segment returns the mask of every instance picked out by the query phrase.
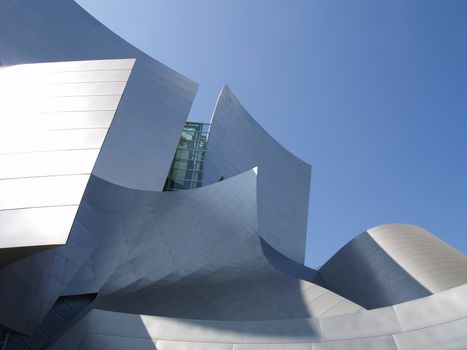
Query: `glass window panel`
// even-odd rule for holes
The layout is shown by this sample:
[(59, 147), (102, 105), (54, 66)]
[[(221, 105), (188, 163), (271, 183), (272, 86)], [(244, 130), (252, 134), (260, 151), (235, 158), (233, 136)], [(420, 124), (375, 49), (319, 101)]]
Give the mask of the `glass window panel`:
[(183, 190), (200, 187), (202, 183), (205, 153), (207, 148), (207, 141), (210, 124), (191, 122), (187, 122), (182, 133), (167, 180), (163, 190)]

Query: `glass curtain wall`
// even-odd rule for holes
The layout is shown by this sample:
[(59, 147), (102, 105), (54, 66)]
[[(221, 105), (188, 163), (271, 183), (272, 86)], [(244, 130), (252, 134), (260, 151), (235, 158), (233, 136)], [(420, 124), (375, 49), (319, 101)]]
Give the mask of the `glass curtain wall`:
[(202, 186), (205, 155), (210, 124), (194, 122), (187, 122), (184, 127), (168, 176), (164, 187), (164, 191), (170, 191), (194, 189)]

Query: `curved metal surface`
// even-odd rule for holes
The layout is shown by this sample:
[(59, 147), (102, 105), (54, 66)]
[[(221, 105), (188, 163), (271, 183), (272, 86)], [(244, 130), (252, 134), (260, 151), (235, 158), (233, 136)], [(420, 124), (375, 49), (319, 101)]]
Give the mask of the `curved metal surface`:
[[(106, 145), (102, 150), (92, 173), (108, 181), (132, 188), (152, 190), (162, 190), (178, 141), (197, 89), (197, 84), (148, 56), (116, 35), (91, 16), (72, 0), (28, 1), (2, 0), (0, 4), (0, 61), (4, 66), (28, 63), (59, 61), (122, 59), (132, 58), (136, 59), (127, 87), (105, 141)], [(117, 65), (112, 66), (102, 65), (97, 72), (87, 72), (80, 68), (62, 72), (49, 78), (54, 83), (73, 82), (73, 91), (93, 90), (91, 86), (83, 87), (82, 83), (87, 83), (90, 79), (104, 83), (107, 91), (118, 91), (120, 83), (128, 79), (127, 72)], [(86, 111), (92, 113), (99, 111), (105, 112), (112, 103), (104, 98), (98, 103), (87, 106)], [(67, 112), (71, 103), (80, 104), (79, 96), (72, 101), (67, 100), (62, 103), (47, 104), (57, 112)], [(79, 115), (72, 123), (86, 123), (86, 115)], [(51, 123), (57, 125), (57, 121), (50, 115)], [(61, 90), (65, 95), (67, 90)]]
[(427, 231), (417, 226), (401, 224), (380, 225), (367, 231), (373, 240), (399, 265), (415, 280), (432, 293), (435, 293), (467, 283), (467, 256), (452, 247), (439, 239)]
[[(88, 175), (63, 176), (76, 172), (78, 163), (93, 169), (92, 173), (112, 182), (134, 188), (162, 190), (172, 158), (197, 88), (196, 84), (146, 55), (110, 31), (71, 0), (33, 1), (0, 0), (0, 60), (3, 66), (42, 62), (53, 62), (25, 68), (2, 68), (2, 73), (17, 71), (22, 74), (20, 81), (27, 81), (28, 77), (47, 85), (48, 99), (31, 98), (18, 101), (25, 106), (36, 105), (41, 117), (41, 123), (34, 123), (35, 133), (14, 133), (0, 140), (3, 147), (2, 162), (13, 167), (1, 167), (5, 182), (4, 190), (12, 193), (11, 178), (18, 178), (16, 187), (37, 189), (41, 191), (37, 196), (7, 196), (1, 196), (3, 208), (66, 204), (76, 212)], [(30, 258), (15, 262), (0, 271), (1, 294), (0, 307), (0, 323), (19, 332), (31, 333), (98, 243), (97, 236), (75, 221), (73, 230), (80, 233), (71, 234), (67, 246), (35, 254)], [(52, 208), (43, 218), (56, 217), (31, 234), (26, 244), (42, 241), (51, 244), (64, 243), (70, 231), (73, 214), (63, 215), (63, 208), (56, 212)], [(11, 226), (11, 222), (27, 222), (13, 212), (2, 216), (10, 224), (1, 232), (18, 241), (14, 244), (24, 244), (17, 234), (20, 229), (30, 233), (28, 225)], [(8, 250), (6, 263), (38, 250), (21, 248), (14, 257)], [(45, 214), (32, 208), (21, 213), (22, 217), (30, 212), (31, 218)], [(96, 161), (97, 152), (85, 152), (85, 148), (100, 148), (105, 136), (105, 143)], [(59, 226), (61, 238), (51, 240), (50, 233), (56, 233)], [(64, 155), (61, 150), (84, 150)], [(69, 155), (75, 157), (73, 162), (61, 161)], [(11, 157), (12, 152), (23, 152), (21, 156)], [(92, 60), (85, 63), (59, 61)], [(51, 175), (57, 175), (57, 181), (46, 179)], [(31, 179), (22, 179), (26, 175), (39, 176)], [(106, 129), (112, 120), (112, 126), (106, 135)], [(20, 164), (30, 164), (26, 171)], [(126, 83), (125, 95), (119, 99)], [(29, 156), (30, 151), (43, 153)], [(130, 67), (133, 73), (128, 81)], [(66, 193), (75, 194), (68, 199)], [(50, 234), (41, 235), (44, 229)], [(63, 190), (56, 188), (61, 183)]]
[(370, 309), (392, 305), (419, 298), (467, 283), (467, 257), (421, 228), (412, 225), (398, 224), (386, 224), (370, 229), (356, 237), (341, 249), (319, 269), (319, 274), (323, 279), (326, 287), (344, 297)]
[(214, 110), (208, 143), (208, 150), (205, 162), (204, 180), (207, 184), (217, 182), (220, 177), (227, 178), (233, 176), (253, 167), (258, 166), (258, 224), (261, 237), (269, 244), (284, 255), (299, 263), (304, 262), (311, 167), (306, 163), (297, 158), (278, 143), (249, 115), (226, 85), (221, 92)]
[(160, 317), (93, 310), (52, 346), (51, 349), (111, 349), (123, 349), (131, 344), (142, 349), (210, 349), (214, 350), (235, 349), (289, 349), (293, 350), (312, 349), (330, 350), (351, 349), (405, 350), (420, 349), (461, 349), (467, 347), (467, 307), (465, 301), (467, 297), (467, 284), (425, 298), (375, 310), (361, 312), (354, 314), (306, 319), (245, 322), (228, 322), (181, 320)]
[[(76, 61), (25, 66), (18, 70), (48, 86), (45, 98), (34, 101), (42, 123), (32, 123), (33, 132), (0, 140), (0, 158), (5, 167), (0, 168), (0, 190), (10, 195), (0, 197), (2, 247), (10, 247), (12, 242), (22, 249), (18, 254), (33, 254), (0, 270), (0, 324), (18, 332), (32, 333), (60, 295), (98, 292), (95, 308), (53, 344), (55, 349), (125, 349), (135, 346), (142, 349), (362, 349), (467, 348), (467, 312), (466, 257), (419, 228), (406, 225), (385, 225), (374, 228), (353, 239), (318, 271), (303, 267), (311, 167), (288, 152), (256, 123), (226, 86), (221, 93), (214, 112), (205, 165), (205, 186), (192, 191), (161, 193), (197, 85), (149, 57), (108, 30), (71, 0), (27, 1), (4, 0), (0, 2), (0, 61), (5, 65), (43, 61), (116, 58), (137, 58), (129, 78), (133, 60)], [(48, 232), (69, 233), (59, 225), (69, 225), (80, 204), (66, 245), (38, 253), (35, 244), (58, 244)], [(35, 196), (19, 195), (36, 188)], [(17, 234), (33, 230), (35, 234), (27, 237)], [(97, 154), (111, 122), (102, 150)], [(359, 305), (377, 309), (368, 311)]]
[(277, 271), (265, 256), (257, 228), (256, 170), (251, 170), (220, 182), (191, 191), (169, 192), (137, 191), (120, 187), (97, 178), (92, 178), (83, 204), (94, 216), (80, 215), (77, 220), (90, 231), (99, 233), (100, 238), (96, 249), (67, 288), (66, 295), (98, 292), (95, 307), (112, 310), (196, 319), (238, 320), (277, 319), (318, 316), (324, 314), (356, 312), (360, 307), (317, 285)]

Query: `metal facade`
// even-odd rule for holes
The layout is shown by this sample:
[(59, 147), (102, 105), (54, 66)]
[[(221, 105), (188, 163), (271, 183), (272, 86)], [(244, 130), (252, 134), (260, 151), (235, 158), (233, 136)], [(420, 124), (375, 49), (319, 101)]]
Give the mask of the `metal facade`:
[[(227, 86), (222, 90), (214, 111), (205, 159), (203, 187), (185, 191), (162, 192), (196, 89), (197, 85), (141, 52), (104, 27), (71, 0), (29, 1), (0, 0), (0, 96), (8, 96), (0, 106), (0, 345), (5, 349), (49, 348), (56, 349), (300, 349), (467, 349), (467, 258), (426, 231), (412, 225), (390, 224), (369, 229), (344, 246), (318, 272), (303, 265), (311, 167), (283, 148), (250, 116)], [(97, 294), (95, 300), (70, 325), (51, 324), (50, 313), (56, 313), (68, 297)]]
[[(0, 63), (5, 66), (29, 63), (86, 60), (127, 59), (136, 59), (127, 87), (106, 138), (107, 147), (102, 150), (93, 170), (93, 174), (112, 182), (132, 188), (150, 190), (162, 190), (167, 176), (178, 141), (197, 89), (197, 84), (150, 57), (116, 35), (91, 16), (72, 0), (31, 0), (27, 1), (1, 0), (0, 5)], [(125, 80), (115, 76), (115, 72), (103, 70), (100, 74), (103, 81)]]
[(227, 178), (258, 165), (258, 224), (261, 235), (271, 246), (296, 262), (304, 263), (306, 240), (306, 233), (311, 167), (289, 152), (270, 136), (249, 114), (226, 85), (220, 94), (212, 117), (208, 149), (208, 154), (206, 158), (204, 179), (206, 184), (215, 182), (222, 177)]
[[(79, 230), (78, 224), (72, 226), (85, 189), (123, 92), (134, 63), (133, 59), (119, 60), (78, 61), (11, 66), (0, 69), (0, 87), (4, 101), (0, 105), (0, 128), (1, 132), (0, 151), (0, 202), (1, 262), (4, 268), (0, 270), (0, 281), (2, 296), (0, 300), (0, 322), (5, 326), (25, 332), (35, 329), (89, 253), (89, 233), (69, 236), (71, 230)], [(21, 258), (42, 251), (28, 259)], [(49, 249), (57, 246), (64, 246), (58, 249)], [(107, 74), (103, 79), (102, 72)]]

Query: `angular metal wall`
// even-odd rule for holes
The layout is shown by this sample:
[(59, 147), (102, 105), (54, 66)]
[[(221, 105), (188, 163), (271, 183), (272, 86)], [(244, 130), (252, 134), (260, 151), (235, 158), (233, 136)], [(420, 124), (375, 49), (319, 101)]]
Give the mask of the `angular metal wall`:
[[(26, 247), (35, 247), (33, 251), (66, 243), (76, 213), (87, 183), (122, 95), (135, 60), (122, 60), (78, 61), (58, 63), (48, 63), (3, 67), (0, 71), (0, 140), (0, 228), (2, 237), (0, 247), (10, 249), (6, 257), (2, 256), (2, 266), (12, 262), (25, 255)], [(101, 72), (107, 73), (105, 79)]]
[[(9, 248), (6, 256), (1, 249), (3, 265), (9, 265), (0, 270), (0, 323), (10, 328), (25, 332), (33, 331), (90, 251), (89, 234), (85, 232), (79, 236), (69, 237), (79, 204), (119, 102), (134, 63), (132, 59), (121, 60), (78, 61), (11, 66), (0, 69), (0, 89), (4, 99), (0, 106), (0, 222), (1, 248)], [(59, 245), (63, 245), (68, 242), (66, 246), (36, 254), (28, 259), (17, 260), (29, 254)]]
[[(27, 1), (1, 0), (0, 5), (0, 61), (3, 66), (27, 63), (79, 60), (94, 60), (124, 58), (136, 58), (132, 74), (106, 139), (106, 147), (102, 150), (94, 169), (93, 174), (114, 183), (132, 188), (152, 190), (162, 190), (184, 123), (187, 118), (197, 87), (195, 83), (148, 56), (116, 35), (91, 16), (72, 0), (31, 0)], [(99, 73), (104, 81), (123, 80), (115, 76), (116, 72), (103, 70)]]

